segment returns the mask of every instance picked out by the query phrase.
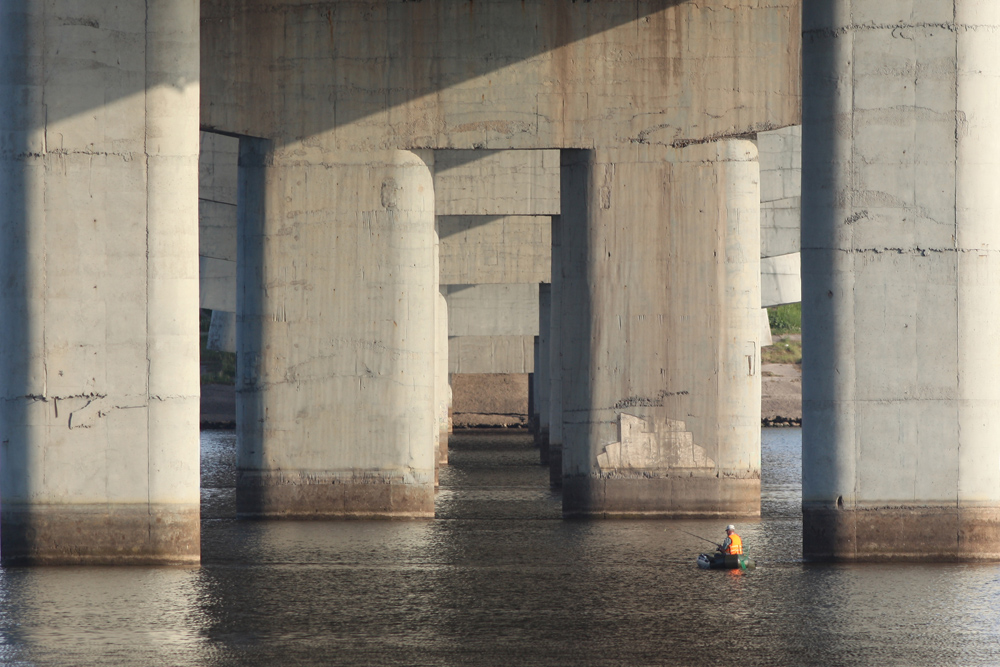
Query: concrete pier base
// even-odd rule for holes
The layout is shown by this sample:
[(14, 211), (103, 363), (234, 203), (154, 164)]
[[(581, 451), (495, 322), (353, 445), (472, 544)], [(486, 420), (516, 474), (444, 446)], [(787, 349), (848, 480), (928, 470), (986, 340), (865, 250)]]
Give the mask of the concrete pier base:
[(252, 471), (239, 471), (237, 477), (237, 513), (241, 518), (330, 519), (384, 519), (430, 518), (434, 516), (434, 478), (392, 479), (388, 474), (352, 477), (327, 475), (287, 475), (279, 472), (267, 473)]
[(59, 565), (66, 564), (111, 565), (134, 564), (142, 565), (197, 564), (200, 560), (200, 506), (129, 504), (120, 503), (112, 506), (95, 504), (67, 506), (8, 505), (4, 507), (0, 520), (3, 526), (3, 561), (5, 565)]
[(557, 445), (550, 444), (548, 451), (549, 485), (553, 488), (558, 488), (562, 486), (563, 482), (563, 447), (561, 443)]
[(996, 508), (916, 507), (876, 507), (860, 510), (815, 508), (806, 506), (803, 510), (803, 555), (807, 560), (841, 561), (992, 561), (1000, 559), (1000, 544), (996, 541), (1000, 529), (1000, 511)]
[(722, 479), (714, 477), (692, 477), (678, 474), (674, 476), (622, 478), (564, 477), (562, 481), (565, 518), (675, 518), (680, 519), (747, 518), (760, 516), (760, 477), (740, 479)]

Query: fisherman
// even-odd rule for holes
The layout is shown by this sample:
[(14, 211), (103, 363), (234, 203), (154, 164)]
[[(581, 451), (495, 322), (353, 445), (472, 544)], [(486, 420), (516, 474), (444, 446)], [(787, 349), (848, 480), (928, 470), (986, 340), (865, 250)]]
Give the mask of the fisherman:
[(742, 540), (735, 530), (735, 526), (731, 524), (726, 527), (727, 537), (721, 545), (718, 545), (718, 551), (725, 555), (743, 555)]

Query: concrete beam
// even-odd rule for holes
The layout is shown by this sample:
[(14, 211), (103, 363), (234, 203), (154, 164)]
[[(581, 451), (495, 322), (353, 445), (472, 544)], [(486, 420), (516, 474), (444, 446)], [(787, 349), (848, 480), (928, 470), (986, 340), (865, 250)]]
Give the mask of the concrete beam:
[[(268, 4), (203, 0), (203, 125), (223, 131), (292, 141), (317, 139), (340, 150), (363, 151), (389, 148), (490, 149), (606, 148), (640, 144), (678, 145), (799, 123), (800, 1), (757, 2), (639, 0), (633, 3), (605, 0), (582, 3), (527, 0), (511, 9), (510, 0), (477, 0), (473, 12), (462, 2), (338, 2), (332, 16), (326, 3), (284, 4), (279, 21)], [(336, 44), (312, 55), (307, 45)], [(287, 60), (289, 67), (272, 67)]]
[(203, 256), (199, 256), (199, 308), (232, 312), (236, 312), (237, 262), (233, 261)]
[(526, 284), (441, 285), (448, 304), (448, 332), (450, 337), (465, 336), (529, 336), (537, 334), (539, 330), (538, 298), (539, 288), (537, 284)]
[(435, 174), (436, 208), (439, 216), (500, 215), (543, 216), (557, 214), (559, 210), (559, 152), (554, 150), (514, 151), (462, 150), (437, 150), (435, 154)]
[(794, 253), (789, 255), (761, 258), (761, 303), (764, 308), (786, 304), (797, 303), (801, 301), (801, 287), (800, 254)]
[(441, 241), (441, 282), (445, 284), (533, 283), (549, 282), (551, 274), (551, 216), (438, 216), (438, 225)]
[(758, 148), (761, 177), (761, 257), (764, 258), (798, 253), (800, 246), (801, 191), (801, 126), (795, 125), (775, 130), (758, 133), (756, 143)]
[(1000, 271), (1000, 217), (995, 175), (1000, 172), (1000, 117), (996, 103), (996, 82), (1000, 76), (1000, 5), (990, 0), (915, 3), (901, 0), (837, 0), (804, 4), (803, 237), (803, 549), (807, 559), (822, 560), (1000, 560), (1000, 383), (1000, 350), (995, 339), (1000, 323), (996, 276)]
[(236, 353), (236, 313), (230, 311), (212, 310), (210, 326), (206, 343), (206, 349)]
[(449, 351), (448, 355), (449, 373), (458, 374), (472, 373), (477, 374), (517, 374), (534, 372), (534, 336), (513, 335), (507, 336), (500, 336), (468, 336), (448, 337)]

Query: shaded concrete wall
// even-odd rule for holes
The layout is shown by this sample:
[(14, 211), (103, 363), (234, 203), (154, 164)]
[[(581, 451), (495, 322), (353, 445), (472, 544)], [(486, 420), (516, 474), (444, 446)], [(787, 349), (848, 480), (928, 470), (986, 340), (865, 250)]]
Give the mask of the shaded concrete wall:
[(800, 247), (801, 191), (801, 126), (789, 127), (759, 133), (755, 142), (758, 147), (760, 170), (761, 212), (761, 299), (763, 308), (801, 301)]
[(199, 559), (198, 316), (197, 206), (199, 62), (197, 1), (56, 2), (17, 1), (0, 4), (0, 279), (0, 392), (2, 535), (4, 563), (191, 563)]
[[(200, 132), (200, 145), (198, 191), (199, 234), (199, 304), (203, 308), (235, 313), (236, 285), (237, 230), (238, 139), (214, 133)], [(234, 346), (226, 351), (236, 351)]]
[(1000, 421), (1000, 349), (995, 342), (1000, 320), (996, 278), (1000, 265), (996, 187), (1000, 164), (996, 83), (1000, 70), (1000, 5), (992, 1), (928, 2), (843, 0), (805, 5), (803, 164), (803, 499), (805, 556), (820, 559), (994, 559), (1000, 557)]

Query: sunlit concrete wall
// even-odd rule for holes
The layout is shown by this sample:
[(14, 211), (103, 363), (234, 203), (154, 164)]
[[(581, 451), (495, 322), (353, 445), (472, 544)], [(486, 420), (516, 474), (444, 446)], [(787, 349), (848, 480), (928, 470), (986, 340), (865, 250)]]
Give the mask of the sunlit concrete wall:
[(0, 4), (0, 277), (0, 434), (0, 473), (2, 556), (4, 563), (192, 563), (199, 559), (198, 193), (199, 7), (197, 0), (127, 1), (116, 3), (18, 0)]
[(1000, 369), (998, 276), (1000, 255), (996, 178), (1000, 170), (1000, 117), (996, 101), (1000, 71), (1000, 4), (989, 0), (971, 0), (916, 3), (898, 0), (838, 0), (804, 4), (803, 211), (803, 491), (804, 551), (807, 558), (857, 560), (967, 560), (1000, 558)]

